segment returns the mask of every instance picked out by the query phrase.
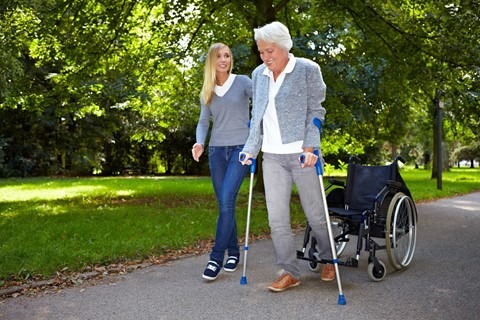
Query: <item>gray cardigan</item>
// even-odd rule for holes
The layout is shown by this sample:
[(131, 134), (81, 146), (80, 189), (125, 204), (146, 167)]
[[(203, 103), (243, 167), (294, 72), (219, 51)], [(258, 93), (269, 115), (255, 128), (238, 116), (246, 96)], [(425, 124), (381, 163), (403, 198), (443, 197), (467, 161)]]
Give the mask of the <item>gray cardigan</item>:
[[(323, 79), (319, 65), (312, 61), (304, 58), (297, 58), (293, 71), (285, 75), (284, 81), (275, 98), (275, 102), (282, 141), (285, 144), (303, 140), (303, 148), (311, 147), (318, 149), (320, 145), (320, 137), (318, 129), (313, 123), (313, 118), (318, 118), (323, 121), (326, 111), (322, 106), (322, 102), (325, 100), (326, 86)], [(269, 77), (263, 74), (267, 65), (263, 64), (255, 69), (252, 74), (253, 94), (253, 103), (252, 116), (250, 125), (249, 136), (244, 147), (243, 152), (248, 153), (256, 157), (261, 149), (263, 135), (262, 134), (262, 120), (268, 103), (269, 89)]]

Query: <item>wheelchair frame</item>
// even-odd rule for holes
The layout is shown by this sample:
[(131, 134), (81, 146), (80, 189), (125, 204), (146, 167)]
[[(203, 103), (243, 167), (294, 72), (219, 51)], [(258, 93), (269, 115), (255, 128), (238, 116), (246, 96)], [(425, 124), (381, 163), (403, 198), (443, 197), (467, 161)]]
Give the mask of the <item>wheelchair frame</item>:
[[(361, 160), (356, 157), (350, 157), (346, 185), (343, 181), (329, 180), (329, 184), (325, 189), (332, 234), (336, 247), (337, 256), (341, 255), (352, 236), (357, 236), (356, 253), (355, 257), (349, 257), (345, 260), (337, 260), (338, 265), (350, 267), (358, 267), (358, 263), (362, 249), (369, 252), (367, 272), (372, 281), (382, 281), (386, 275), (386, 265), (376, 257), (376, 250), (386, 250), (389, 262), (395, 270), (400, 270), (408, 266), (413, 258), (416, 242), (418, 216), (414, 201), (398, 170), (398, 161), (406, 162), (399, 156), (395, 158), (392, 164), (384, 166), (367, 166), (359, 164)], [(308, 223), (305, 232), (302, 251), (297, 251), (297, 258), (309, 261), (309, 268), (313, 271), (320, 271), (320, 264), (334, 262), (319, 258), (316, 248), (317, 240), (312, 236), (310, 227)], [(357, 182), (355, 170), (365, 171), (368, 175), (372, 175), (372, 180)], [(354, 199), (354, 197), (366, 193), (365, 199)], [(370, 185), (375, 185), (372, 191), (366, 190)], [(360, 186), (364, 188), (358, 192), (354, 189)], [(378, 239), (384, 239), (384, 244), (380, 243)]]

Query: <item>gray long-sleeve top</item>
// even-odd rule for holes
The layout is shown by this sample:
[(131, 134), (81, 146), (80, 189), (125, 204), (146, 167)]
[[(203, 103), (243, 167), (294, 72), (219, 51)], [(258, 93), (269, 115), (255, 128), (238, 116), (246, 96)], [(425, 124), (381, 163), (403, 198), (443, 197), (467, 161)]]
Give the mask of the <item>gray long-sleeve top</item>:
[(201, 110), (196, 132), (196, 142), (204, 145), (210, 124), (210, 119), (213, 119), (212, 129), (209, 144), (211, 146), (226, 146), (243, 145), (247, 139), (248, 133), (249, 111), (250, 99), (252, 95), (252, 86), (251, 79), (245, 75), (237, 75), (229, 89), (222, 97), (215, 94), (212, 98), (211, 104), (207, 107), (201, 100)]

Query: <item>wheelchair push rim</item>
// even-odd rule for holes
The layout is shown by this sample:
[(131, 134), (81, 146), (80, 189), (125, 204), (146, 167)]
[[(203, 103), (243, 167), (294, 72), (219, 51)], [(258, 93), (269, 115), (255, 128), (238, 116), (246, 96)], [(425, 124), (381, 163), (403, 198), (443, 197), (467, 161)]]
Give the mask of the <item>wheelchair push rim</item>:
[(417, 212), (413, 200), (408, 196), (401, 192), (399, 192), (393, 196), (388, 209), (386, 223), (386, 231), (385, 235), (387, 256), (392, 267), (398, 270), (408, 266), (412, 260), (415, 249), (416, 242), (417, 222)]

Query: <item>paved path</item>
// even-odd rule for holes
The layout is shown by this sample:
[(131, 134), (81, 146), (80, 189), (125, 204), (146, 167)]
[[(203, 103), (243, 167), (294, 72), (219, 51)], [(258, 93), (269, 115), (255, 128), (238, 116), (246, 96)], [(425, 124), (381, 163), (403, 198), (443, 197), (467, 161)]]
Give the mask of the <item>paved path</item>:
[[(117, 319), (314, 319), (479, 319), (480, 306), (480, 192), (469, 195), (417, 205), (419, 216), (418, 240), (414, 258), (409, 268), (401, 272), (394, 272), (388, 262), (385, 252), (379, 252), (378, 257), (386, 264), (388, 274), (382, 282), (371, 282), (366, 271), (368, 253), (362, 252), (359, 268), (340, 267), (341, 278), (347, 305), (337, 305), (338, 293), (336, 282), (324, 283), (319, 278), (319, 274), (310, 271), (305, 261), (301, 262), (303, 270), (302, 285), (281, 293), (271, 293), (265, 288), (275, 278), (274, 255), (271, 240), (256, 241), (250, 244), (247, 275), (248, 285), (240, 285), (242, 266), (233, 274), (221, 273), (215, 282), (207, 283), (202, 280), (201, 274), (209, 256), (205, 255), (181, 259), (166, 266), (153, 266), (122, 276), (110, 277), (109, 282), (94, 286), (69, 288), (56, 294), (43, 294), (33, 297), (8, 298), (0, 304), (0, 319), (63, 319)], [(300, 249), (303, 234), (296, 237)], [(350, 243), (346, 253), (352, 253)]]

